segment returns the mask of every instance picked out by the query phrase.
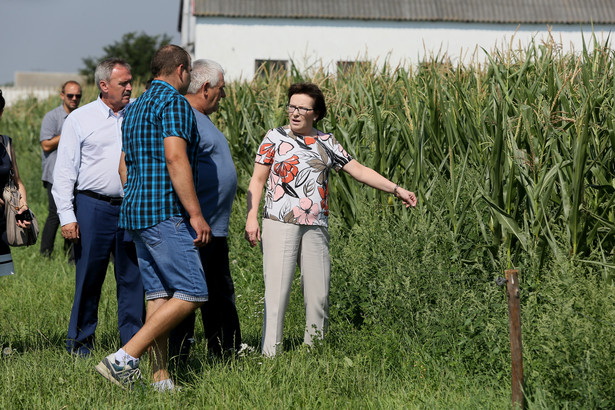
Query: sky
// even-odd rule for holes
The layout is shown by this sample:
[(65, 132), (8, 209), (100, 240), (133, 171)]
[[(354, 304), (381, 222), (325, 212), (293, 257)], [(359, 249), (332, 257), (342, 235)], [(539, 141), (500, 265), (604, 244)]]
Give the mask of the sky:
[(75, 72), (84, 67), (82, 59), (86, 57), (99, 57), (104, 54), (103, 47), (121, 39), (123, 34), (130, 32), (144, 32), (149, 35), (167, 34), (172, 36), (172, 43), (179, 44), (180, 38), (177, 30), (180, 4), (180, 0), (106, 0), (102, 1), (82, 0), (0, 0), (0, 84), (14, 82), (14, 71)]

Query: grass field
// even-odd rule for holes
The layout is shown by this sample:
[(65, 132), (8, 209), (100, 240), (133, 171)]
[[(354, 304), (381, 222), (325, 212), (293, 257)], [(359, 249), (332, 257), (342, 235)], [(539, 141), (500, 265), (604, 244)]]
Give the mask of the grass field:
[[(301, 346), (304, 321), (299, 283), (295, 283), (286, 324), (285, 353), (274, 359), (266, 359), (256, 353), (222, 362), (206, 358), (201, 326), (197, 324), (197, 342), (187, 366), (174, 372), (184, 390), (175, 395), (160, 395), (150, 391), (124, 392), (102, 379), (92, 368), (107, 352), (119, 348), (113, 275), (110, 270), (101, 303), (96, 355), (92, 359), (75, 361), (64, 351), (64, 341), (72, 299), (74, 272), (59, 254), (51, 262), (40, 259), (37, 248), (14, 249), (17, 275), (0, 280), (0, 344), (11, 351), (0, 358), (0, 408), (174, 408), (178, 407), (265, 408), (510, 408), (509, 349), (505, 293), (493, 280), (500, 272), (484, 272), (477, 269), (458, 269), (454, 261), (455, 245), (437, 223), (421, 222), (414, 232), (404, 232), (404, 224), (391, 215), (379, 216), (372, 212), (350, 231), (332, 228), (333, 278), (331, 300), (331, 327), (325, 341), (310, 352)], [(526, 387), (530, 408), (575, 407), (611, 407), (613, 395), (612, 336), (615, 319), (615, 290), (586, 270), (570, 264), (549, 264), (549, 269), (537, 273), (530, 262), (521, 268), (523, 327)], [(263, 291), (259, 252), (249, 248), (241, 238), (243, 211), (240, 206), (233, 215), (231, 257), (244, 339), (251, 346), (259, 345)]]
[[(259, 347), (264, 293), (260, 252), (243, 241), (245, 193), (256, 147), (267, 129), (283, 123), (284, 88), (292, 81), (308, 79), (318, 82), (325, 91), (330, 112), (321, 127), (334, 133), (348, 151), (363, 163), (419, 193), (419, 207), (410, 211), (342, 175), (332, 175), (331, 236), (332, 269), (330, 330), (323, 342), (308, 352), (303, 345), (303, 303), (298, 280), (294, 285), (285, 328), (285, 353), (271, 360), (254, 353), (220, 362), (206, 356), (201, 326), (197, 324), (196, 343), (187, 366), (173, 371), (183, 390), (180, 394), (160, 395), (148, 389), (125, 392), (103, 380), (92, 368), (103, 356), (119, 347), (113, 274), (110, 268), (99, 311), (96, 355), (91, 359), (74, 361), (63, 349), (73, 293), (74, 271), (58, 253), (49, 261), (38, 256), (38, 246), (12, 250), (17, 275), (0, 278), (0, 408), (457, 408), (510, 408), (510, 350), (505, 289), (494, 283), (511, 266), (520, 270), (526, 406), (530, 408), (615, 408), (615, 288), (613, 284), (615, 248), (615, 132), (611, 122), (615, 111), (613, 52), (607, 45), (594, 46), (577, 55), (563, 55), (544, 45), (494, 56), (487, 66), (455, 68), (444, 61), (427, 62), (414, 69), (365, 69), (332, 77), (317, 71), (229, 84), (227, 97), (214, 119), (228, 137), (238, 170), (240, 188), (232, 215), (229, 242), (244, 342)], [(0, 122), (0, 132), (13, 136), (31, 205), (42, 224), (45, 218), (45, 193), (40, 182), (39, 128), (42, 117), (58, 101), (26, 101), (8, 109)], [(83, 101), (95, 99), (95, 89), (87, 88)]]

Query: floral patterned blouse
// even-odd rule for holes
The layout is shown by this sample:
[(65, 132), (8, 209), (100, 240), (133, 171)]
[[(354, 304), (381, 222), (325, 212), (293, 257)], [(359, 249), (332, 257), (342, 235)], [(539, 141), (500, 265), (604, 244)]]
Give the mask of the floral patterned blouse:
[(268, 131), (258, 150), (255, 163), (271, 166), (267, 182), (263, 218), (301, 225), (309, 225), (328, 226), (328, 179), (331, 167), (337, 172), (353, 159), (332, 135), (318, 131), (316, 136), (302, 136), (294, 133), (288, 128), (279, 127)]

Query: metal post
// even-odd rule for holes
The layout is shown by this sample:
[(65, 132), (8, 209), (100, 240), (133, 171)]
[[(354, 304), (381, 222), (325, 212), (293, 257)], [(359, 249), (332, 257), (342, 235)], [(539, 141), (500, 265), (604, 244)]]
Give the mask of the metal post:
[(518, 270), (509, 269), (505, 271), (507, 290), (510, 335), (512, 372), (512, 404), (513, 408), (523, 409), (523, 393), (522, 389), (523, 383), (523, 368), (522, 347), (521, 328), (520, 305), (520, 298), (518, 276)]

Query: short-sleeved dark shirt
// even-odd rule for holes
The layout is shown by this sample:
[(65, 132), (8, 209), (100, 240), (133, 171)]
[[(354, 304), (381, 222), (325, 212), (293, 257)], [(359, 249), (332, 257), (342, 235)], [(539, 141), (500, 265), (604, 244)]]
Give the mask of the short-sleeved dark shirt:
[(127, 181), (124, 187), (124, 200), (122, 204), (119, 225), (124, 228), (132, 230), (148, 228), (174, 216), (187, 216), (173, 188), (166, 164), (164, 148), (164, 138), (171, 136), (183, 138), (187, 143), (187, 152), (195, 182), (197, 178), (199, 136), (193, 112), (187, 100), (171, 85), (163, 81), (155, 80), (149, 89), (128, 108), (122, 124), (123, 149), (127, 168)]
[[(4, 187), (8, 182), (10, 173), (12, 166), (11, 160), (4, 143), (4, 137), (0, 136), (0, 187)], [(10, 141), (9, 137), (5, 138)]]

